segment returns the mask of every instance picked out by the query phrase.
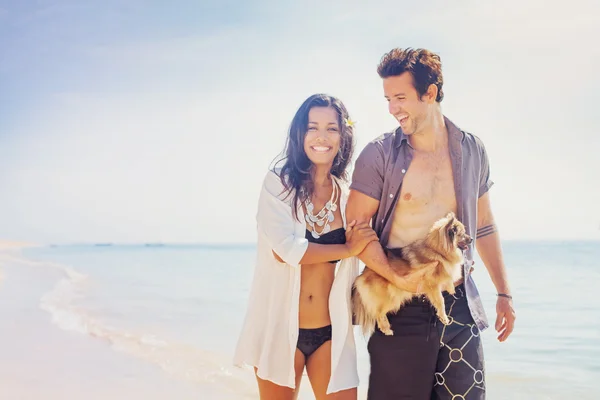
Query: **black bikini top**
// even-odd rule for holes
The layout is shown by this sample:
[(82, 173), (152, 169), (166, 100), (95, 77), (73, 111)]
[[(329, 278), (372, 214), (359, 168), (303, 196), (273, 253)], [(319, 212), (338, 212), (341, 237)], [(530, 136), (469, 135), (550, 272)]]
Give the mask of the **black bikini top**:
[[(342, 227), (340, 227), (320, 236), (319, 238), (313, 238), (311, 231), (307, 229), (305, 237), (310, 242), (320, 244), (345, 244), (346, 242), (345, 229)], [(333, 261), (328, 261), (331, 263), (336, 263), (341, 260), (335, 260)]]

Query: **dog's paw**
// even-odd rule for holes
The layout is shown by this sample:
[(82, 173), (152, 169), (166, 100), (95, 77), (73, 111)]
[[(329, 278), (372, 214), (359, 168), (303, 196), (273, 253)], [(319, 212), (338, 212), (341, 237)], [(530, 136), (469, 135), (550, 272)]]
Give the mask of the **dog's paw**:
[(387, 336), (393, 336), (394, 333), (392, 329), (385, 329), (381, 331)]
[(441, 322), (445, 325), (449, 325), (450, 323), (450, 318), (449, 320), (448, 316), (440, 316), (439, 318)]

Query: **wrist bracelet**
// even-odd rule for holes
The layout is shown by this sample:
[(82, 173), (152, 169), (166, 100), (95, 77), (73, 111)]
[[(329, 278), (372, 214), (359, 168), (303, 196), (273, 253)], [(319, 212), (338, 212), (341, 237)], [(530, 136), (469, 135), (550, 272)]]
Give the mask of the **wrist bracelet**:
[(504, 293), (498, 293), (497, 296), (500, 297), (504, 297), (510, 299), (512, 299), (512, 296)]

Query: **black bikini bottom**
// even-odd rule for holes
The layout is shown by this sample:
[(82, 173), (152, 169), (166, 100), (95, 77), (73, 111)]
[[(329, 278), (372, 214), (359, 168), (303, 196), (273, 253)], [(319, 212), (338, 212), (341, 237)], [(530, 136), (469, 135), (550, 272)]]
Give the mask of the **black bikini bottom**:
[(322, 345), (326, 342), (332, 339), (332, 329), (331, 325), (329, 325), (324, 327), (312, 329), (299, 329), (299, 334), (298, 338), (297, 347), (304, 355), (306, 359), (313, 353)]

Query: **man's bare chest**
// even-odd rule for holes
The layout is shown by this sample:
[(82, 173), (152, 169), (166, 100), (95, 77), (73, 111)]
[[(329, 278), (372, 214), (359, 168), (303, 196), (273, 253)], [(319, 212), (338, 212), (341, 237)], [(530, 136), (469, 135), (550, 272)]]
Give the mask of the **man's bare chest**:
[(452, 167), (450, 158), (447, 153), (439, 155), (425, 154), (415, 153), (414, 157), (407, 171), (402, 184), (402, 188), (400, 193), (399, 206), (403, 208), (417, 209), (422, 208), (426, 209), (431, 207), (456, 208), (456, 200)]

